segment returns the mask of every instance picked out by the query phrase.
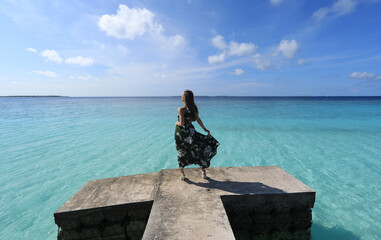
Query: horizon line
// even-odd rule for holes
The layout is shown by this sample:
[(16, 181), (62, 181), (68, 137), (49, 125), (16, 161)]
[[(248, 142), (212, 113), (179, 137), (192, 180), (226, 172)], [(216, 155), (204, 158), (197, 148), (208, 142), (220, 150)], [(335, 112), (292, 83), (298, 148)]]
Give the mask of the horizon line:
[[(239, 97), (245, 97), (272, 98), (276, 98), (287, 97), (291, 98), (302, 97), (306, 98), (311, 97), (309, 98), (324, 97), (381, 97), (381, 95), (274, 95), (270, 96), (242, 95), (197, 95), (196, 98), (199, 97)], [(156, 98), (175, 97), (181, 97), (181, 95), (175, 96), (177, 95), (157, 96), (153, 96), (155, 95), (149, 96), (150, 95), (134, 96), (76, 96), (54, 95), (7, 95), (5, 96), (0, 96), (1, 97), (52, 97), (73, 98), (145, 98), (152, 97)]]

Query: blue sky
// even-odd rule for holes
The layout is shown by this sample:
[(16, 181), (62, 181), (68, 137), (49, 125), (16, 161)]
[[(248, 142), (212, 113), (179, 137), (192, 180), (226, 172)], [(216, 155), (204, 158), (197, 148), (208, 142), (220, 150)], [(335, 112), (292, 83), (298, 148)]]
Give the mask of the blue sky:
[(381, 95), (381, 0), (272, 0), (236, 1), (176, 0), (110, 1), (2, 0), (0, 4), (0, 95), (54, 95), (77, 96), (178, 96), (186, 89), (192, 89), (196, 95), (267, 96), (286, 96)]

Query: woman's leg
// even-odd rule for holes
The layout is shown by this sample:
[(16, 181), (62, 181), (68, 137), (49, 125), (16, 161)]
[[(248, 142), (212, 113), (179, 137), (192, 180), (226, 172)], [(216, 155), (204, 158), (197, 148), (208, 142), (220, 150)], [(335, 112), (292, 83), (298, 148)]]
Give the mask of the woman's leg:
[(202, 173), (202, 178), (205, 179), (206, 179), (207, 175), (206, 177), (206, 172), (204, 168), (201, 166), (200, 166)]
[(181, 178), (180, 176), (181, 180), (185, 180), (184, 168), (180, 167), (179, 170), (180, 168)]

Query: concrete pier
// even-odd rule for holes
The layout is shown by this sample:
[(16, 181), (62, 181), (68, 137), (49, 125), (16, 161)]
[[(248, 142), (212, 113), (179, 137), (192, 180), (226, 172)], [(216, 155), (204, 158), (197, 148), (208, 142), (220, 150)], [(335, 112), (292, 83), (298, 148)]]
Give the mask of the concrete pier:
[(310, 188), (282, 169), (276, 166), (265, 166), (261, 167), (241, 167), (211, 168), (207, 169), (208, 179), (202, 179), (200, 170), (196, 168), (185, 168), (186, 181), (181, 181), (178, 169), (161, 170), (161, 172), (111, 178), (90, 181), (53, 214), (56, 222), (60, 229), (58, 239), (191, 239), (249, 239), (259, 234), (308, 231), (311, 225), (312, 216), (311, 211), (315, 201), (315, 192)]

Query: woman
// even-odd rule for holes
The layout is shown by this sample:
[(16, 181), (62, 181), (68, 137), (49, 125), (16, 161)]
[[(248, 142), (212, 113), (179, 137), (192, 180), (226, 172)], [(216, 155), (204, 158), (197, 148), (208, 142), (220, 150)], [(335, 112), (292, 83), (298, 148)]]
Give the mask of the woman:
[[(218, 141), (210, 135), (210, 131), (206, 129), (198, 115), (198, 109), (194, 101), (193, 91), (187, 90), (183, 94), (181, 99), (184, 103), (184, 106), (178, 109), (178, 122), (175, 123), (176, 127), (175, 134), (176, 147), (178, 154), (178, 162), (181, 174), (181, 180), (185, 180), (184, 167), (191, 164), (196, 164), (200, 166), (202, 173), (202, 178), (206, 178), (205, 168), (210, 167), (210, 161), (217, 152), (217, 148), (219, 145)], [(204, 135), (196, 131), (191, 121), (196, 121), (208, 135)]]

